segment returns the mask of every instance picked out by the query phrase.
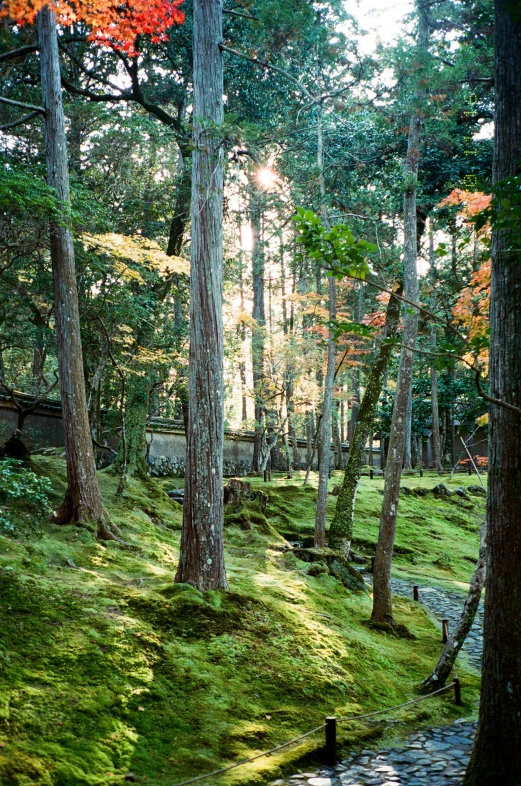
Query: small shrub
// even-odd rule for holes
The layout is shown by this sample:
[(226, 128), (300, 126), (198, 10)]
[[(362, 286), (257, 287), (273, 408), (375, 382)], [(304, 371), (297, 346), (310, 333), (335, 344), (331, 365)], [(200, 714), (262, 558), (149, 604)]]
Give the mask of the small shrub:
[[(33, 512), (41, 515), (51, 512), (50, 496), (52, 489), (50, 478), (40, 477), (24, 466), (23, 462), (13, 459), (0, 460), (0, 501), (5, 504), (18, 506), (22, 504)], [(9, 511), (5, 509), (0, 512), (0, 529), (7, 533), (12, 533), (16, 530)]]

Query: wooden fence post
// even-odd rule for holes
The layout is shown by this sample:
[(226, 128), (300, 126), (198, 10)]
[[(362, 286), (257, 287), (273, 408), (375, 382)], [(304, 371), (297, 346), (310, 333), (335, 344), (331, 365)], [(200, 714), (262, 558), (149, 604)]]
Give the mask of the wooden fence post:
[(414, 585), (413, 588), (413, 595), (414, 601), (419, 601), (419, 587), (418, 585)]
[(448, 640), (449, 632), (449, 620), (445, 618), (443, 619), (442, 620), (442, 640), (443, 644), (446, 644)]
[(325, 764), (329, 766), (335, 766), (337, 763), (337, 750), (336, 727), (336, 717), (332, 716), (328, 716), (325, 720)]
[(456, 675), (454, 678), (454, 686), (455, 704), (458, 706), (462, 706), (461, 686), (459, 678)]

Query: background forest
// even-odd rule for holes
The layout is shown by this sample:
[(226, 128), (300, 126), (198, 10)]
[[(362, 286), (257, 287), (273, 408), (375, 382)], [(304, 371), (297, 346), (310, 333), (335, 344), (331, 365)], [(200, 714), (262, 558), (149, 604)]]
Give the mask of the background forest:
[[(392, 743), (419, 728), (435, 736), (468, 720), (467, 750), (443, 774), (443, 785), (490, 786), (491, 772), (507, 786), (519, 786), (520, 714), (519, 535), (519, 265), (521, 118), (521, 26), (510, 0), (415, 0), (394, 30), (385, 30), (386, 10), (371, 33), (364, 8), (335, 0), (224, 0), (129, 0), (123, 4), (2, 0), (0, 9), (0, 405), (18, 418), (16, 431), (2, 414), (0, 477), (0, 782), (17, 786), (105, 786), (137, 779), (161, 786), (224, 775), (226, 784), (259, 783), (318, 762), (323, 751), (314, 738), (332, 712), (348, 724), (338, 733), (341, 751)], [(163, 428), (182, 435), (185, 457), (174, 467), (155, 467), (149, 439)], [(30, 424), (41, 404), (56, 415), (59, 402), (64, 445), (47, 450)], [(224, 430), (251, 446), (253, 459), (223, 486)], [(324, 778), (301, 772), (290, 784), (339, 786), (332, 768)], [(361, 721), (382, 708), (398, 712), (398, 720)], [(478, 628), (487, 563), (484, 639)], [(463, 468), (476, 473), (476, 483), (453, 475)], [(443, 617), (443, 652), (434, 619)], [(455, 687), (456, 706), (447, 702), (445, 689)]]
[[(404, 161), (410, 113), (420, 111), (424, 128), (418, 179), (417, 216), (421, 301), (446, 321), (459, 325), (465, 337), (486, 331), (488, 236), (475, 232), (467, 211), (491, 185), (491, 3), (437, 3), (430, 10), (430, 43), (423, 53), (406, 33), (394, 45), (365, 47), (362, 28), (343, 3), (283, 5), (268, 2), (225, 10), (225, 154), (226, 162), (224, 252), (226, 425), (258, 431), (260, 441), (253, 469), (261, 469), (276, 435), (292, 449), (292, 436), (314, 435), (321, 406), (327, 358), (328, 287), (323, 263), (302, 252), (292, 217), (299, 206), (321, 213), (320, 176), (322, 170), (330, 221), (349, 225), (355, 237), (375, 245), (369, 257), (381, 284), (389, 289), (400, 270), (403, 239)], [(142, 36), (137, 59), (90, 42), (80, 24), (63, 29), (60, 40), (85, 369), (91, 427), (99, 444), (120, 433), (126, 419), (128, 464), (131, 472), (144, 460), (144, 423), (151, 417), (186, 419), (188, 280), (186, 276), (190, 245), (191, 117), (192, 109), (191, 4), (184, 3), (185, 22), (157, 44)], [(56, 395), (56, 343), (46, 225), (56, 207), (45, 183), (41, 121), (36, 117), (12, 127), (21, 117), (13, 105), (2, 104), (2, 253), (1, 374), (4, 387), (45, 397)], [(338, 287), (337, 321), (367, 324), (367, 330), (343, 334), (337, 343), (332, 430), (336, 446), (352, 431), (382, 319), (385, 293), (343, 278)], [(485, 408), (463, 363), (438, 361), (438, 403), (442, 433), (441, 459), (450, 464), (461, 446), (454, 443), (454, 425), (469, 434)], [(25, 51), (2, 64), (3, 94), (12, 101), (38, 105), (39, 81), (37, 55), (30, 52), (33, 31), (3, 26), (3, 47)], [(420, 353), (415, 359), (408, 466), (419, 461), (420, 443), (432, 429), (431, 357)], [(397, 359), (393, 359), (386, 377), (374, 432), (388, 437)], [(425, 318), (420, 323), (419, 349), (455, 341), (451, 331)], [(413, 35), (416, 22), (413, 14), (406, 26)], [(296, 467), (306, 459), (298, 455), (291, 458)], [(319, 134), (322, 160), (316, 159)]]

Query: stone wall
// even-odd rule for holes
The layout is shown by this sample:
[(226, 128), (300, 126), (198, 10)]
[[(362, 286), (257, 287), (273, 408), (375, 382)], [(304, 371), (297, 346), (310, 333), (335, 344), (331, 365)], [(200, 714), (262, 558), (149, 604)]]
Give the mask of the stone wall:
[[(186, 443), (184, 431), (175, 421), (157, 420), (147, 431), (148, 452), (147, 459), (151, 474), (157, 476), (183, 476), (185, 468)], [(27, 417), (23, 433), (24, 440), (31, 450), (49, 447), (64, 447), (64, 436), (59, 401), (42, 402), (35, 412)], [(242, 476), (249, 473), (253, 456), (253, 433), (226, 431), (224, 445), (223, 467), (225, 476)], [(13, 404), (5, 395), (0, 394), (0, 441), (4, 442), (16, 428), (17, 414)], [(105, 466), (113, 456), (106, 451), (100, 451), (98, 466)], [(298, 443), (300, 459), (305, 460), (306, 452), (306, 441), (299, 439)], [(379, 449), (373, 451), (373, 464), (380, 466)], [(348, 446), (342, 445), (343, 463), (347, 460)], [(281, 455), (277, 469), (285, 470), (285, 463)], [(315, 458), (313, 469), (317, 469), (317, 458)], [(334, 467), (334, 456), (332, 451), (331, 463)], [(305, 470), (305, 463), (300, 467)]]

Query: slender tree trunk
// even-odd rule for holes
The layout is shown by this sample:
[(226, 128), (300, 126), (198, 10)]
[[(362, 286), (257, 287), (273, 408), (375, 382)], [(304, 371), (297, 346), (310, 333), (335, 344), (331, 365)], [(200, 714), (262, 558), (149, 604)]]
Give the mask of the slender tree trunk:
[[(373, 605), (372, 622), (394, 624), (392, 608), (391, 579), (392, 554), (394, 545), (401, 476), (404, 454), (408, 405), (411, 388), (414, 353), (410, 348), (415, 347), (418, 324), (418, 314), (416, 310), (405, 314), (402, 336), (402, 345), (386, 467), (379, 535), (376, 549), (373, 579)], [(404, 280), (406, 297), (414, 303), (418, 303), (417, 252), (417, 182), (421, 128), (420, 113), (415, 112), (410, 121), (407, 156), (405, 170), (404, 227)], [(418, 51), (425, 52), (428, 42), (429, 28), (426, 16), (427, 10), (417, 1), (419, 20)]]
[[(246, 327), (243, 320), (238, 328), (241, 343), (240, 352), (239, 369), (241, 388), (241, 421), (244, 423), (247, 419), (247, 389), (246, 366), (244, 354), (246, 338)], [(244, 295), (244, 275), (242, 249), (239, 249), (239, 256), (240, 292), (240, 305), (241, 313), (244, 313), (245, 306)]]
[[(433, 468), (440, 473), (443, 469), (441, 459), (441, 444), (439, 422), (438, 393), (438, 374), (436, 366), (433, 361), (431, 368), (431, 396), (432, 430)], [(435, 278), (434, 255), (434, 243), (433, 234), (431, 230), (429, 238), (429, 250), (431, 283), (432, 293), (430, 301), (430, 309), (433, 310), (434, 306), (434, 286)], [(430, 327), (430, 343), (431, 351), (435, 354), (437, 347), (436, 324), (432, 321)]]
[(408, 470), (412, 469), (412, 374), (411, 377), (411, 385), (407, 403), (405, 428), (404, 451), (403, 468)]
[(262, 217), (261, 196), (256, 185), (251, 183), (252, 192), (250, 199), (252, 242), (253, 305), (252, 316), (256, 323), (252, 332), (252, 362), (255, 410), (255, 432), (253, 453), (252, 470), (257, 473), (261, 470), (262, 458), (262, 444), (264, 428), (265, 400), (265, 393), (264, 389), (265, 381), (265, 318), (264, 285), (265, 266), (264, 253), (262, 242)]
[[(349, 423), (349, 442), (352, 441), (355, 429), (361, 401), (361, 386), (360, 355), (356, 354), (352, 359), (358, 363), (352, 370), (353, 401), (351, 408), (351, 417)], [(358, 286), (358, 290), (356, 299), (355, 316), (355, 321), (361, 323), (364, 317), (365, 305), (365, 288), (361, 281)]]
[[(329, 532), (329, 547), (343, 551), (348, 557), (352, 538), (354, 510), (357, 488), (364, 460), (365, 446), (370, 435), (383, 383), (384, 375), (390, 359), (393, 347), (391, 342), (385, 340), (394, 338), (398, 327), (401, 300), (394, 296), (389, 299), (382, 342), (373, 363), (368, 377), (365, 391), (358, 415), (357, 424), (353, 436), (340, 493), (337, 499), (335, 514)], [(394, 290), (399, 297), (402, 292), (402, 285), (395, 285)]]
[[(336, 356), (336, 343), (331, 331), (328, 338), (327, 370), (324, 385), (324, 393), (321, 426), (319, 436), (321, 448), (319, 463), (319, 478), (315, 524), (315, 546), (320, 547), (325, 546), (325, 534), (327, 491), (329, 477), (331, 453), (330, 447), (331, 443), (331, 416)], [(329, 304), (329, 321), (336, 319), (336, 279), (329, 275), (328, 280)]]
[[(488, 495), (487, 504), (487, 585), (484, 614), (484, 647), (479, 722), (473, 751), (465, 779), (465, 786), (488, 786), (496, 784), (519, 786), (521, 778), (521, 625), (519, 620), (521, 605), (521, 415), (493, 403), (490, 408)], [(491, 395), (521, 408), (521, 262), (520, 241), (521, 227), (519, 222), (515, 231), (494, 231), (492, 243), (490, 314), (491, 335), (489, 380)], [(493, 182), (521, 175), (521, 22), (517, 5), (507, 0), (495, 0), (495, 83), (496, 99)]]
[[(319, 476), (314, 538), (315, 546), (320, 547), (325, 546), (325, 535), (327, 496), (327, 492), (330, 468), (331, 422), (331, 416), (336, 360), (336, 342), (331, 329), (328, 336), (328, 347), (326, 376), (324, 382), (324, 390), (321, 425), (319, 436)], [(317, 108), (317, 160), (319, 175), (320, 196), (322, 219), (325, 226), (329, 228), (329, 219), (326, 204), (326, 196), (324, 176), (324, 158), (322, 120), (322, 106), (320, 103)], [(333, 322), (336, 318), (336, 279), (332, 276), (328, 276), (329, 321)], [(317, 277), (317, 287), (320, 282)]]
[(333, 408), (332, 429), (332, 438), (334, 446), (335, 456), (335, 470), (342, 470), (342, 453), (340, 435), (340, 425), (339, 421), (340, 411), (340, 402), (336, 401)]
[(431, 675), (422, 682), (422, 689), (426, 692), (433, 691), (444, 686), (451, 672), (457, 657), (471, 629), (478, 609), (485, 578), (486, 546), (486, 521), (484, 521), (481, 528), (480, 549), (478, 558), (470, 584), (469, 589), (460, 618), (454, 630), (450, 635), (442, 653)]
[(222, 293), (223, 148), (221, 134), (223, 119), (223, 63), (219, 45), (222, 40), (222, 8), (219, 0), (195, 0), (193, 40), (194, 62), (194, 111), (192, 193), (192, 236), (190, 292), (189, 419), (187, 439), (185, 494), (179, 565), (175, 581), (191, 584), (202, 591), (210, 589), (227, 589), (223, 542), (223, 504), (222, 493), (223, 471), (223, 348)]
[(70, 223), (70, 197), (66, 139), (61, 86), (57, 33), (55, 16), (48, 6), (40, 11), (37, 21), (43, 105), (46, 110), (44, 133), (48, 183), (54, 189), (63, 206), (62, 221), (50, 225), (50, 242), (54, 289), (56, 333), (62, 412), (64, 427), (68, 486), (64, 501), (55, 514), (55, 521), (60, 524), (89, 521), (95, 525), (98, 537), (113, 540), (97, 481), (94, 454), (88, 417), (84, 375), (73, 239)]

